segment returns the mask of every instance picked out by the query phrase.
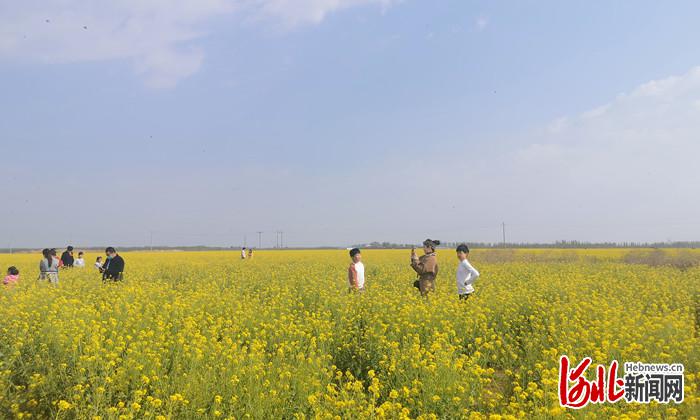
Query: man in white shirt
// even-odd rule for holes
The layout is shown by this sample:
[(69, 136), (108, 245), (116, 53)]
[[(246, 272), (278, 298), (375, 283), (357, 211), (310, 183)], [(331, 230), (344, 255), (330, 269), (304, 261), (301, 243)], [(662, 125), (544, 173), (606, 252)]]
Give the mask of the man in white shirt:
[(76, 267), (81, 268), (85, 267), (85, 262), (83, 257), (84, 255), (83, 251), (78, 253), (78, 258), (74, 260), (74, 262), (73, 266)]
[(359, 248), (353, 248), (350, 252), (350, 256), (352, 261), (348, 269), (348, 273), (349, 289), (351, 291), (356, 290), (361, 292), (364, 291), (365, 278), (364, 271), (364, 266), (361, 260), (361, 254)]
[(241, 252), (241, 259), (244, 260), (246, 259), (246, 247), (242, 247)]
[(456, 250), (459, 263), (456, 275), (457, 289), (460, 299), (468, 299), (469, 297), (474, 291), (473, 282), (479, 277), (479, 273), (468, 261), (469, 250), (466, 244), (460, 244)]

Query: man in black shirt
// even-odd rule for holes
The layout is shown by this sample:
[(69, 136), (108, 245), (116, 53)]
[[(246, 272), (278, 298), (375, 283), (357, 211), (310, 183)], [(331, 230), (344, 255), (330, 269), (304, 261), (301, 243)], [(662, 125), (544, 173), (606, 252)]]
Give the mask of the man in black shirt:
[(116, 253), (116, 249), (112, 247), (108, 247), (105, 251), (107, 259), (101, 270), (103, 273), (103, 282), (112, 281), (121, 281), (123, 278), (123, 273), (125, 265), (124, 259)]
[(62, 253), (61, 257), (61, 261), (62, 261), (64, 267), (73, 267), (74, 261), (73, 252), (73, 248), (72, 246), (68, 246), (66, 250)]

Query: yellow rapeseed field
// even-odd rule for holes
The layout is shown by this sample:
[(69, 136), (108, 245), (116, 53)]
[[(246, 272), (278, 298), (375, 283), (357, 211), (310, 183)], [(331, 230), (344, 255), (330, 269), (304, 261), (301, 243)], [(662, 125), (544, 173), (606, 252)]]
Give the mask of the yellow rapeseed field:
[[(249, 261), (240, 261), (238, 252), (124, 253), (127, 266), (124, 283), (103, 285), (92, 263), (96, 254), (86, 254), (87, 268), (62, 271), (58, 287), (36, 282), (39, 255), (0, 255), (0, 269), (16, 264), (22, 273), (19, 286), (0, 289), (0, 418), (103, 419), (230, 418), (282, 419), (293, 418), (606, 418), (688, 418), (699, 415), (698, 372), (700, 365), (700, 332), (697, 325), (700, 269), (625, 263), (625, 250), (472, 252), (471, 260), (481, 273), (474, 297), (465, 302), (456, 298), (454, 276), (457, 261), (452, 250), (438, 250), (441, 269), (436, 292), (425, 301), (413, 287), (408, 251), (363, 251), (368, 290), (363, 294), (347, 294), (346, 270), (350, 260), (345, 251), (260, 251)], [(561, 409), (557, 397), (558, 360), (565, 353), (575, 362), (590, 355), (595, 364), (616, 360), (685, 364), (685, 401), (680, 404), (593, 404), (579, 411)]]

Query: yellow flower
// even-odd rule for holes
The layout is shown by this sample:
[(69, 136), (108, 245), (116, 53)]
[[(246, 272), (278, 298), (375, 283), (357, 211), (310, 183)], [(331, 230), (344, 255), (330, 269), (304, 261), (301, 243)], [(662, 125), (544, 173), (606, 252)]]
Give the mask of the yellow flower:
[(561, 415), (564, 411), (560, 406), (557, 406), (550, 408), (549, 413), (552, 416), (557, 416)]
[[(8, 385), (0, 403), (11, 418), (32, 418), (43, 412), (65, 413), (58, 417), (145, 418), (178, 418), (225, 417), (230, 404), (232, 413), (245, 412), (251, 418), (274, 415), (280, 418), (434, 418), (437, 405), (442, 418), (501, 419), (564, 418), (569, 411), (558, 406), (559, 356), (568, 354), (574, 367), (586, 355), (594, 359), (586, 377), (594, 375), (594, 365), (609, 366), (610, 360), (691, 364), (698, 339), (687, 328), (695, 322), (692, 304), (696, 292), (700, 250), (493, 250), (476, 248), (471, 257), (480, 272), (475, 300), (459, 301), (452, 287), (438, 287), (425, 301), (403, 281), (409, 273), (404, 250), (368, 250), (364, 253), (368, 287), (364, 294), (347, 294), (347, 254), (336, 250), (288, 251), (261, 250), (253, 260), (233, 260), (229, 251), (193, 252), (124, 253), (129, 271), (125, 282), (107, 287), (94, 283), (95, 271), (62, 270), (60, 285), (50, 288), (28, 282), (12, 290), (0, 288), (0, 319), (13, 319), (12, 324), (0, 325), (6, 363), (0, 366), (0, 384)], [(600, 414), (606, 418), (687, 418), (698, 401), (698, 374), (685, 372), (685, 404), (604, 405)], [(28, 274), (37, 268), (34, 254), (0, 254), (0, 264), (15, 265)], [(447, 285), (448, 275), (456, 269), (458, 262), (439, 249), (441, 272), (437, 283)], [(44, 400), (39, 395), (59, 395), (66, 400)], [(640, 302), (650, 303), (642, 311), (629, 311)], [(19, 370), (11, 360), (23, 360)]]
[(181, 394), (177, 393), (170, 396), (170, 400), (173, 402), (182, 402), (184, 401), (184, 397)]
[(64, 400), (60, 400), (58, 403), (58, 408), (63, 411), (71, 409), (72, 407), (71, 403), (68, 403), (70, 402)]

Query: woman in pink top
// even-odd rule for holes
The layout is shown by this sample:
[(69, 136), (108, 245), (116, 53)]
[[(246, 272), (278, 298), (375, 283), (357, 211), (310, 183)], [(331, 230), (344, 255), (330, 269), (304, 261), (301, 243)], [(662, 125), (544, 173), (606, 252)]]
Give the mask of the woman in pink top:
[(6, 277), (4, 278), (3, 283), (5, 285), (13, 285), (17, 283), (19, 279), (19, 270), (14, 266), (12, 266), (8, 268)]

